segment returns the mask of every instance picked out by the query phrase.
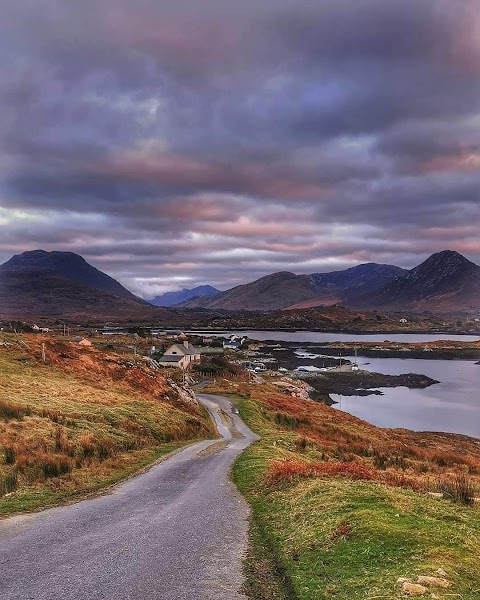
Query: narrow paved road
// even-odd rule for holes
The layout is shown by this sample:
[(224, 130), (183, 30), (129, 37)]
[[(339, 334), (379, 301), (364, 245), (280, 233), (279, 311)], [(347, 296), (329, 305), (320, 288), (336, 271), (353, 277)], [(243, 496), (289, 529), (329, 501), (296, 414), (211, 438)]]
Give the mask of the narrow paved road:
[(232, 409), (230, 401), (224, 397), (199, 394), (198, 398), (209, 410), (226, 442), (220, 445), (217, 440), (200, 442), (183, 450), (166, 461), (118, 486), (111, 494), (27, 516), (14, 517), (0, 522), (0, 599), (5, 600), (184, 600), (242, 600), (242, 558), (246, 549), (248, 524), (248, 507), (229, 478), (230, 467), (235, 457), (254, 440), (255, 436)]

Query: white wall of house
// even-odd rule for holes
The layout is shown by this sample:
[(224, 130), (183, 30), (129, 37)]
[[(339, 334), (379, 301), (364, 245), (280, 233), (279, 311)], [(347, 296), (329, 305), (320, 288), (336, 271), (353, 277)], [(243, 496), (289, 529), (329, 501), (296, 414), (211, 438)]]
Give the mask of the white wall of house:
[(187, 353), (188, 348), (193, 348), (191, 345), (187, 346), (188, 342), (184, 344), (174, 344), (168, 348), (165, 352), (166, 355), (184, 355), (187, 359), (187, 363), (196, 362), (200, 362), (201, 358), (200, 353), (196, 352), (195, 354), (191, 354)]
[(188, 361), (186, 356), (184, 356), (177, 362), (162, 361), (160, 358), (157, 362), (162, 366), (174, 368), (180, 368), (185, 369), (189, 365), (189, 361)]

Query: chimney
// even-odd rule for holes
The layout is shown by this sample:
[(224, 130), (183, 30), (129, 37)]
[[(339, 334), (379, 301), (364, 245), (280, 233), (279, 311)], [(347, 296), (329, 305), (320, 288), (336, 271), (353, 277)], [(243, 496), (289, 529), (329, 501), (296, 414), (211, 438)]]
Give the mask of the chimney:
[(185, 340), (183, 343), (183, 344), (187, 349), (189, 348), (189, 344), (188, 340)]

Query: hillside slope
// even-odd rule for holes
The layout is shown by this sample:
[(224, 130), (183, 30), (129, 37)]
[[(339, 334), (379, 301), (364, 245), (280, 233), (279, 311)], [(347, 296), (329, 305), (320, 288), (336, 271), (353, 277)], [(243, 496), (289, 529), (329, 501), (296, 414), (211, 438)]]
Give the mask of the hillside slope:
[[(140, 360), (136, 362), (124, 356), (38, 336), (21, 336), (29, 347), (20, 347), (13, 336), (2, 334), (0, 352), (0, 447), (5, 460), (0, 460), (0, 515), (37, 508), (71, 498), (80, 493), (90, 492), (111, 484), (135, 472), (185, 441), (212, 436), (211, 423), (194, 399), (175, 386), (161, 373), (150, 369)], [(46, 363), (41, 360), (41, 342), (45, 343)]]
[[(442, 577), (447, 588), (426, 584), (424, 598), (447, 598), (455, 595), (466, 600), (477, 600), (480, 583), (476, 548), (480, 541), (480, 510), (461, 503), (480, 493), (480, 441), (460, 435), (381, 429), (336, 409), (303, 398), (305, 390), (279, 389), (279, 380), (267, 379), (260, 384), (239, 385), (219, 380), (207, 391), (231, 396), (245, 422), (262, 438), (239, 457), (233, 469), (234, 480), (251, 504), (253, 529), (251, 552), (246, 562), (252, 598), (283, 600), (294, 598), (302, 600), (323, 599), (348, 600), (364, 598), (406, 598), (399, 577), (416, 583), (419, 577)], [(270, 590), (275, 582), (284, 593), (273, 595)], [(427, 491), (446, 494), (443, 498), (430, 495)]]

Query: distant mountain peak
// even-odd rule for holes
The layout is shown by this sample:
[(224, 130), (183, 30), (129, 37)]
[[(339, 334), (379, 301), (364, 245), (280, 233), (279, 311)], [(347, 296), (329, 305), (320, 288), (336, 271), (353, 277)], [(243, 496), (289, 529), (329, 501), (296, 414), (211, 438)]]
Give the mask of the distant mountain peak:
[(432, 255), (419, 265), (379, 289), (375, 298), (365, 298), (366, 303), (377, 308), (411, 310), (428, 310), (440, 312), (456, 312), (478, 310), (479, 305), (480, 281), (480, 268), (458, 252), (450, 250), (445, 250)]
[(406, 274), (406, 278), (412, 281), (424, 279), (446, 279), (461, 275), (464, 271), (468, 271), (477, 268), (475, 264), (456, 251), (446, 250), (431, 255), (426, 260)]
[(450, 250), (446, 250), (433, 254), (423, 262), (420, 266), (425, 265), (434, 267), (440, 265), (449, 265), (454, 267), (471, 266), (475, 266), (473, 262), (469, 261), (466, 257), (456, 251)]
[(168, 307), (177, 305), (195, 298), (199, 298), (213, 296), (219, 293), (219, 290), (209, 285), (201, 285), (190, 289), (186, 288), (178, 291), (167, 292), (161, 295), (155, 297), (148, 302), (156, 306)]

